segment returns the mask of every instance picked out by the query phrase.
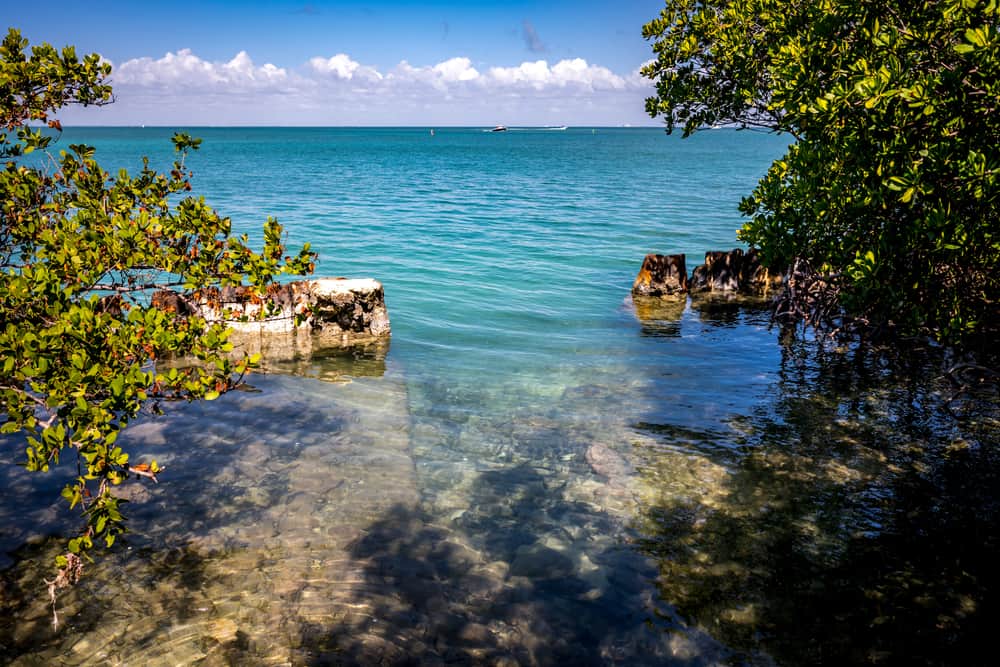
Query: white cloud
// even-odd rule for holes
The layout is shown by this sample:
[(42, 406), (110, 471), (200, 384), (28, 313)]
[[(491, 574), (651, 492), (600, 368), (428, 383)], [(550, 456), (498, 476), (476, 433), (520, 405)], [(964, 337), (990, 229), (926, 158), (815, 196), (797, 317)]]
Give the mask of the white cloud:
[(616, 75), (610, 70), (602, 66), (592, 65), (580, 58), (569, 60), (562, 60), (552, 67), (553, 76), (561, 85), (567, 83), (579, 83), (596, 89), (601, 88), (608, 88), (619, 89), (624, 88), (626, 84), (624, 79)]
[(112, 82), (117, 85), (130, 85), (170, 87), (179, 84), (185, 87), (234, 88), (242, 89), (280, 84), (288, 80), (287, 71), (272, 64), (256, 67), (246, 51), (241, 51), (229, 61), (222, 63), (205, 61), (186, 48), (175, 53), (169, 52), (157, 61), (147, 57), (125, 61), (113, 70)]
[(268, 63), (258, 68), (253, 63), (246, 51), (241, 51), (230, 61), (222, 66), (227, 81), (249, 80), (254, 81), (283, 81), (287, 79), (287, 73), (283, 68), (279, 68), (272, 64)]
[(539, 60), (534, 62), (525, 62), (517, 67), (494, 67), (489, 69), (489, 76), (494, 80), (502, 84), (514, 84), (525, 83), (537, 88), (543, 88), (550, 77), (550, 72), (546, 60)]
[(327, 74), (343, 80), (351, 80), (355, 78), (370, 80), (380, 80), (384, 77), (373, 67), (364, 66), (352, 59), (347, 54), (339, 53), (329, 58), (315, 57), (310, 59), (309, 66), (313, 72), (320, 74)]
[(621, 75), (578, 57), (551, 63), (542, 59), (511, 66), (475, 65), (469, 57), (455, 56), (430, 65), (413, 65), (404, 60), (387, 71), (359, 62), (346, 53), (314, 56), (297, 68), (286, 69), (272, 64), (256, 65), (245, 50), (226, 61), (207, 61), (186, 48), (155, 59), (149, 57), (127, 60), (114, 68), (112, 78), (118, 103), (93, 114), (96, 124), (122, 122), (213, 124), (496, 124), (643, 123), (643, 99), (650, 94), (653, 85), (635, 70)]
[(342, 79), (350, 80), (353, 76), (355, 71), (360, 67), (360, 63), (353, 60), (345, 54), (341, 53), (326, 59), (319, 57), (312, 58), (309, 62), (310, 66), (315, 72), (332, 74)]
[(290, 74), (287, 70), (269, 63), (262, 66), (256, 66), (247, 52), (243, 50), (227, 62), (211, 62), (202, 59), (186, 48), (175, 53), (171, 52), (156, 60), (148, 57), (129, 60), (115, 68), (113, 81), (117, 85), (211, 87), (222, 93), (231, 88), (264, 87), (307, 83), (321, 88), (330, 80), (382, 83), (381, 90), (390, 90), (395, 86), (426, 85), (438, 90), (447, 90), (474, 82), (488, 88), (518, 86), (536, 90), (557, 89), (575, 86), (585, 90), (619, 90), (644, 84), (634, 71), (624, 78), (601, 66), (590, 64), (582, 58), (564, 59), (550, 66), (546, 60), (527, 61), (513, 67), (489, 67), (485, 74), (476, 69), (468, 57), (454, 57), (433, 65), (414, 66), (404, 60), (385, 76), (374, 67), (363, 65), (343, 52), (327, 57), (317, 56), (310, 59), (300, 74)]
[(397, 65), (386, 77), (390, 89), (411, 91), (416, 87), (429, 87), (440, 92), (448, 92), (451, 88), (461, 87), (479, 79), (481, 75), (472, 65), (470, 59), (463, 57), (455, 57), (431, 66), (422, 66), (416, 67), (404, 60)]
[(444, 81), (448, 82), (459, 81), (468, 81), (477, 79), (480, 75), (478, 71), (472, 66), (469, 58), (463, 57), (455, 57), (439, 63), (433, 67), (433, 71)]
[(524, 62), (519, 67), (494, 67), (489, 70), (490, 77), (500, 84), (509, 85), (525, 84), (537, 90), (553, 87), (561, 88), (574, 83), (592, 90), (603, 89), (624, 89), (627, 84), (626, 80), (604, 67), (588, 64), (583, 58), (562, 60), (550, 67), (547, 61)]

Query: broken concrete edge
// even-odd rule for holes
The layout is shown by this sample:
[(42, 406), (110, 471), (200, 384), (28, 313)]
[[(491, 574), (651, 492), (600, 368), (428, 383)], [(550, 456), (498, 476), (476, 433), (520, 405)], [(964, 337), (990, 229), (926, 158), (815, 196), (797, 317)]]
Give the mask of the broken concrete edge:
[(179, 317), (199, 316), (211, 323), (224, 323), (231, 331), (229, 340), (234, 346), (234, 354), (259, 354), (265, 359), (292, 359), (307, 356), (320, 351), (388, 341), (391, 330), (382, 284), (373, 279), (321, 278), (267, 286), (260, 295), (250, 286), (213, 287), (186, 293), (164, 290), (153, 293), (152, 306)]
[(782, 272), (770, 271), (761, 264), (759, 252), (752, 248), (747, 251), (737, 248), (730, 251), (710, 251), (706, 253), (704, 264), (695, 267), (689, 280), (686, 269), (686, 258), (685, 254), (661, 255), (653, 253), (646, 255), (632, 288), (632, 294), (636, 296), (658, 297), (700, 292), (716, 292), (758, 295), (780, 289), (783, 283)]

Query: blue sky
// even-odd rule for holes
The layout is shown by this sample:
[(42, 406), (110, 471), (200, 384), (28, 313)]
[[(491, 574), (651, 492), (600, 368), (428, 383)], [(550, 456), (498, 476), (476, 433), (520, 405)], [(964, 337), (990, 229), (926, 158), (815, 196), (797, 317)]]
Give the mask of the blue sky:
[(163, 3), (90, 0), (11, 5), (1, 11), (8, 26), (16, 27), (33, 43), (74, 44), (80, 52), (98, 52), (114, 65), (115, 105), (101, 109), (72, 109), (61, 114), (65, 122), (90, 124), (317, 125), (643, 125), (658, 124), (645, 116), (642, 100), (652, 92), (652, 84), (638, 75), (637, 69), (653, 56), (650, 46), (641, 36), (641, 26), (659, 13), (663, 0), (440, 1), (430, 2), (385, 1), (235, 2), (221, 0)]

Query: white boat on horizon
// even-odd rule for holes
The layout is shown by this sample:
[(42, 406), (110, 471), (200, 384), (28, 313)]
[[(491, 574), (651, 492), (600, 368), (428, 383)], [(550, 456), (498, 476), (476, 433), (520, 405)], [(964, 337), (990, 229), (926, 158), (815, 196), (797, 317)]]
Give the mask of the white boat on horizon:
[(509, 131), (507, 127), (503, 125), (497, 125), (491, 130), (489, 131), (494, 132), (502, 132)]

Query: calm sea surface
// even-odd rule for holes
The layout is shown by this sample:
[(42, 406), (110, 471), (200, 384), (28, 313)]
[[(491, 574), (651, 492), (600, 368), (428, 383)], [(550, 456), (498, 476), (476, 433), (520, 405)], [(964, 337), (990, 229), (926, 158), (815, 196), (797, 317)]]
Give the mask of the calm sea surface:
[[(646, 252), (687, 253), (689, 269), (709, 250), (735, 247), (736, 207), (787, 144), (780, 136), (717, 129), (683, 140), (654, 129), (437, 129), (196, 128), (204, 147), (188, 158), (196, 191), (255, 240), (268, 214), (283, 222), (291, 247), (308, 241), (320, 254), (318, 276), (374, 277), (383, 283), (392, 324), (391, 344), (285, 364), (251, 380), (255, 391), (233, 393), (209, 404), (174, 406), (129, 428), (130, 450), (169, 466), (159, 485), (126, 488), (133, 535), (91, 568), (81, 586), (59, 598), (62, 626), (54, 631), (42, 576), (72, 524), (58, 498), (61, 480), (28, 475), (8, 464), (0, 468), (2, 599), (0, 654), (15, 664), (749, 664), (942, 663), (986, 645), (998, 552), (997, 470), (995, 401), (957, 389), (942, 373), (944, 351), (928, 349), (917, 360), (779, 337), (763, 304), (697, 298), (681, 304), (631, 303), (630, 286)], [(169, 167), (172, 129), (67, 129), (60, 144), (90, 143), (105, 168)], [(0, 463), (14, 462), (19, 448), (7, 441)]]

